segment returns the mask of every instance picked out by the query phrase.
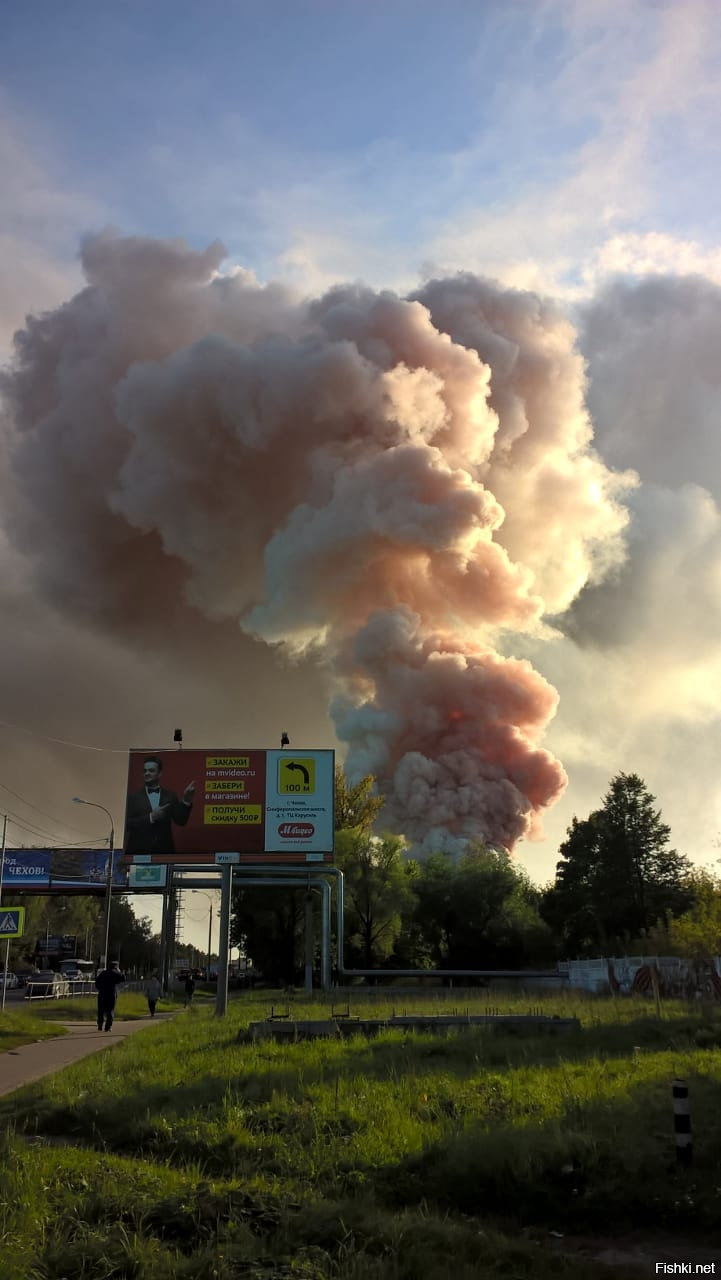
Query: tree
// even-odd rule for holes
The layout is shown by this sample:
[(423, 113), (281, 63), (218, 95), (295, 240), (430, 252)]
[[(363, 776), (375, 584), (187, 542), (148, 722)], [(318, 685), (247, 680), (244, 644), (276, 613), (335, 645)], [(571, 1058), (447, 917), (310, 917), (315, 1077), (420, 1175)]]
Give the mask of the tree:
[(476, 842), (456, 865), (448, 855), (434, 854), (420, 867), (412, 885), (417, 902), (414, 920), (435, 968), (488, 968), (500, 966), (516, 967), (540, 956), (547, 958), (554, 953), (550, 931), (538, 914), (539, 895), (525, 875), (514, 866), (508, 854)]
[(375, 780), (371, 774), (366, 777), (350, 788), (341, 765), (335, 768), (335, 831), (355, 829), (366, 832), (370, 830), (384, 804), (384, 797), (371, 795)]
[(396, 836), (374, 837), (357, 829), (338, 832), (336, 840), (336, 862), (343, 872), (345, 884), (345, 925), (347, 939), (361, 967), (370, 968), (388, 957), (401, 931), (403, 911), (411, 906), (413, 899), (408, 877), (402, 860), (403, 840)]
[[(23, 905), (26, 909), (24, 938), (16, 944), (15, 964), (31, 964), (35, 959), (36, 940), (46, 935), (75, 935), (77, 939), (77, 955), (81, 958), (98, 959), (104, 950), (105, 934), (105, 896), (84, 894), (64, 895), (17, 894), (12, 898), (3, 896), (4, 905)], [(124, 967), (148, 970), (158, 965), (159, 939), (153, 939), (151, 922), (148, 918), (138, 919), (124, 896), (114, 894), (112, 899), (109, 943), (110, 955), (121, 958)]]
[(305, 885), (302, 889), (280, 882), (277, 889), (250, 886), (234, 889), (231, 925), (231, 946), (241, 946), (256, 968), (270, 984), (294, 984), (303, 963), (303, 937)]
[(91, 958), (97, 954), (96, 943), (100, 938), (103, 913), (103, 899), (96, 895), (58, 895), (10, 892), (3, 892), (3, 906), (25, 906), (25, 926), (23, 938), (12, 944), (11, 955), (15, 957), (13, 962), (19, 966), (32, 964), (35, 959), (36, 940), (45, 936), (75, 935), (77, 939), (77, 953), (79, 958)]
[(564, 955), (582, 956), (607, 947), (607, 938), (594, 907), (594, 887), (601, 854), (600, 812), (593, 812), (586, 820), (580, 821), (574, 816), (567, 832), (567, 840), (559, 847), (562, 860), (558, 863), (555, 883), (547, 887), (541, 898), (540, 913), (559, 940)]
[(450, 856), (442, 853), (432, 853), (420, 866), (413, 887), (416, 898), (414, 919), (429, 955), (431, 968), (451, 967), (446, 964), (451, 947), (453, 935), (457, 922), (453, 893), (454, 865)]
[(687, 879), (687, 884), (693, 895), (693, 900), (689, 909), (679, 917), (671, 919), (668, 930), (670, 941), (676, 953), (693, 961), (698, 977), (703, 964), (712, 957), (721, 954), (721, 880), (704, 869), (694, 869)]
[[(120, 959), (122, 969), (147, 973), (159, 967), (159, 935), (153, 935), (151, 919), (147, 917), (138, 918), (125, 897), (113, 895), (111, 910), (109, 940), (109, 957)], [(100, 950), (104, 949), (104, 940)]]
[(620, 773), (612, 781), (602, 807), (582, 822), (574, 817), (561, 848), (555, 883), (543, 894), (542, 915), (561, 937), (565, 954), (584, 954), (600, 949), (605, 952), (631, 938), (644, 934), (660, 921), (667, 924), (671, 916), (685, 910), (692, 896), (684, 881), (691, 867), (687, 859), (668, 847), (670, 828), (662, 822), (660, 812), (654, 809), (655, 800), (638, 775)]

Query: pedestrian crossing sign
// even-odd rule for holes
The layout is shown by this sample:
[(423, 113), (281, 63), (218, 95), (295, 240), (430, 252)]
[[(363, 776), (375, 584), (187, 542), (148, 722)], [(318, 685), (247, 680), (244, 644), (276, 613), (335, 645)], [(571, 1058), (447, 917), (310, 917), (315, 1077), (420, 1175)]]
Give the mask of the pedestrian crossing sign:
[(24, 931), (25, 907), (4, 908), (0, 905), (0, 939), (10, 939), (22, 937)]

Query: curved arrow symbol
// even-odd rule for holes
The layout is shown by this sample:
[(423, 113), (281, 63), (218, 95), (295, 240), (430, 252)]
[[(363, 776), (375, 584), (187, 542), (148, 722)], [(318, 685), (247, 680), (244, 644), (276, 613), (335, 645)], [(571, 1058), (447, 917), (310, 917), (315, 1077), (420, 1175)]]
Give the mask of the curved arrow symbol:
[(308, 787), (310, 780), (309, 771), (302, 765), (296, 762), (291, 762), (286, 764), (286, 769), (296, 771), (300, 770), (304, 776), (304, 784)]

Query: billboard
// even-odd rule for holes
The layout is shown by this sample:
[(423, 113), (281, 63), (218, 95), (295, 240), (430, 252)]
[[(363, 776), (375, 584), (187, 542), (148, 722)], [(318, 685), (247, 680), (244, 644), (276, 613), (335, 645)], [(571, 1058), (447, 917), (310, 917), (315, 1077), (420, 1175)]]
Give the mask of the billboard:
[[(78, 892), (103, 894), (106, 890), (109, 850), (61, 849), (6, 850), (2, 881), (3, 891), (37, 892), (44, 894), (57, 894)], [(119, 864), (119, 858), (116, 854), (113, 870), (113, 888), (117, 891), (127, 891), (127, 873)]]
[(221, 749), (156, 751), (135, 749), (130, 752), (127, 795), (124, 852), (129, 860), (140, 863), (213, 863), (217, 853), (237, 852), (239, 862), (293, 863), (332, 861), (334, 825), (334, 752), (330, 750), (271, 750)]
[(62, 956), (68, 958), (74, 958), (77, 953), (77, 935), (50, 935), (37, 937), (35, 948), (35, 954), (39, 956)]

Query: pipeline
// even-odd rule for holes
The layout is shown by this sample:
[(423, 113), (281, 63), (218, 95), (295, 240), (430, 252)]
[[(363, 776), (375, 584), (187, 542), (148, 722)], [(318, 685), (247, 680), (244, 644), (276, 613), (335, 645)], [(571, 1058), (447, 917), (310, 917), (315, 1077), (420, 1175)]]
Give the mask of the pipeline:
[[(317, 883), (313, 883), (315, 877), (304, 868), (288, 868), (283, 870), (288, 881), (299, 888), (304, 885), (311, 891), (320, 891), (322, 903), (321, 914), (321, 987), (325, 992), (331, 989), (330, 935), (330, 886), (326, 881), (318, 879)], [(174, 885), (179, 888), (218, 888), (218, 879), (182, 877), (183, 875), (174, 877)], [(266, 874), (243, 877), (243, 883), (253, 887), (278, 887), (278, 876), (269, 876), (267, 866), (263, 868)], [(243, 867), (243, 871), (255, 871), (254, 867)]]
[[(356, 969), (346, 968), (343, 963), (344, 947), (344, 877), (340, 868), (324, 864), (312, 872), (300, 867), (274, 868), (273, 878), (265, 882), (277, 886), (279, 876), (293, 883), (302, 878), (307, 881), (311, 875), (322, 885), (324, 876), (335, 877), (337, 890), (336, 897), (337, 946), (338, 954), (337, 972), (339, 979), (358, 977), (438, 977), (452, 979), (457, 977), (536, 978), (557, 977), (557, 970), (425, 969), (404, 970), (383, 968), (367, 969)], [(268, 876), (268, 864), (245, 864), (241, 867), (234, 865), (234, 873), (242, 872), (263, 873)], [(192, 883), (195, 887), (217, 887), (217, 879), (209, 883), (195, 879)], [(324, 927), (327, 919), (325, 893), (322, 916)], [(320, 950), (323, 956), (323, 943)], [(329, 989), (323, 984), (323, 990)], [(256, 881), (249, 880), (250, 885)]]

